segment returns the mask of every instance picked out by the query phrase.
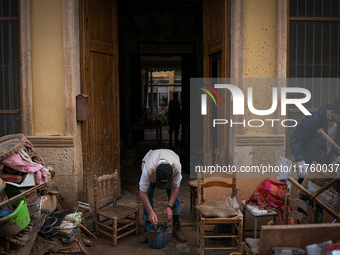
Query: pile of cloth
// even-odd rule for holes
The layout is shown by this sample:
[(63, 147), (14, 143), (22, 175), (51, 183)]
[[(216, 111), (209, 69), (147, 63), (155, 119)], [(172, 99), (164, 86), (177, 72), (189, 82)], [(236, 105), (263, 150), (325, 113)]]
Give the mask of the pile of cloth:
[[(287, 187), (287, 183), (283, 181), (279, 180), (275, 178), (267, 178), (259, 184), (257, 188), (246, 202), (246, 204), (250, 204), (250, 205), (254, 204), (258, 205), (260, 210), (274, 211), (278, 213), (278, 222), (281, 226), (284, 221), (285, 197), (285, 192)], [(294, 224), (294, 220), (289, 217), (288, 224)], [(293, 211), (292, 205), (289, 205), (289, 211)]]

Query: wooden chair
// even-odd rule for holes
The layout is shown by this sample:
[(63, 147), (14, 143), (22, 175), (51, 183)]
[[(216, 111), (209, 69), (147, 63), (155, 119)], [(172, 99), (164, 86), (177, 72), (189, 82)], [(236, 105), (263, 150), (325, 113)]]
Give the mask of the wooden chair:
[[(316, 204), (314, 201), (312, 209), (307, 203), (307, 202), (302, 200), (298, 198), (291, 199), (290, 196), (290, 190), (288, 187), (286, 190), (285, 201), (284, 220), (284, 224), (287, 225), (288, 223), (288, 217), (290, 217), (297, 221), (298, 224), (307, 224), (316, 223)], [(301, 212), (297, 211), (297, 208), (300, 208), (305, 211), (307, 215), (306, 215)], [(293, 211), (289, 211), (289, 205), (292, 205), (293, 209)]]
[[(193, 222), (195, 221), (196, 215), (196, 208), (195, 210), (197, 199), (197, 179), (192, 179), (189, 181), (190, 191), (190, 213), (194, 214), (193, 215)], [(224, 160), (226, 156), (223, 149), (217, 148), (214, 150), (215, 158), (215, 164), (224, 165)]]
[[(242, 240), (243, 217), (221, 218), (205, 218), (197, 209), (197, 240), (200, 244), (200, 254), (203, 255), (205, 250), (227, 250), (236, 249), (241, 250)], [(202, 194), (202, 189), (212, 187), (219, 187), (230, 188), (232, 192), (231, 193), (233, 196), (236, 192), (236, 178), (222, 178), (211, 180), (208, 178), (204, 179), (204, 183), (202, 184), (201, 176), (198, 173), (198, 182), (197, 193), (198, 205), (200, 205), (202, 200), (201, 196)], [(205, 239), (211, 239), (209, 238), (228, 239), (232, 239), (232, 246), (228, 247), (205, 247)], [(217, 224), (232, 224), (232, 229), (231, 234), (223, 233), (217, 233), (215, 234), (208, 230)], [(231, 180), (233, 181), (230, 183), (226, 182), (226, 180)], [(235, 229), (237, 229), (237, 234), (236, 236)], [(237, 246), (234, 246), (236, 240)]]
[(127, 235), (134, 232), (138, 236), (139, 228), (139, 209), (125, 206), (117, 205), (117, 187), (118, 173), (117, 168), (114, 173), (109, 175), (104, 175), (100, 177), (94, 177), (94, 189), (95, 211), (95, 221), (97, 236), (101, 233), (106, 235), (112, 238), (113, 246), (117, 246), (117, 239), (118, 239)]

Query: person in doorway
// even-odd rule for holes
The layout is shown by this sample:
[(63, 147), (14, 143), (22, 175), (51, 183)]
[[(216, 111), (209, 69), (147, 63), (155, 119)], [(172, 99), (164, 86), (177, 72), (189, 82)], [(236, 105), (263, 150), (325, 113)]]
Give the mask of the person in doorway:
[(173, 94), (173, 98), (169, 103), (168, 117), (169, 123), (169, 135), (170, 147), (172, 143), (172, 137), (173, 131), (175, 134), (175, 145), (178, 146), (178, 136), (180, 127), (181, 117), (181, 106), (179, 101), (178, 100), (178, 92), (174, 92)]
[[(321, 136), (317, 132), (321, 127), (335, 143), (340, 146), (340, 99), (333, 101), (333, 104), (326, 105), (311, 115), (305, 117), (301, 123), (297, 126), (292, 135), (290, 141), (290, 146), (296, 162), (297, 162), (297, 168), (298, 180), (300, 184), (302, 183), (307, 174), (308, 167), (314, 160), (320, 164), (329, 164), (333, 162), (337, 155), (336, 150)], [(317, 222), (321, 224), (323, 216), (322, 208), (318, 207)], [(309, 200), (304, 195), (303, 200)]]
[(163, 215), (168, 223), (173, 218), (173, 226), (172, 235), (176, 237), (179, 242), (184, 242), (188, 239), (181, 228), (179, 217), (181, 210), (179, 200), (179, 190), (182, 177), (181, 172), (181, 166), (179, 158), (177, 154), (170, 150), (164, 149), (158, 149), (156, 150), (150, 150), (144, 157), (142, 161), (142, 173), (139, 184), (139, 194), (143, 204), (143, 219), (145, 222), (144, 230), (141, 235), (139, 242), (144, 243), (148, 242), (146, 227), (151, 224), (156, 226), (158, 222), (158, 218), (153, 208), (153, 199), (155, 188), (166, 189), (167, 195), (169, 199)]

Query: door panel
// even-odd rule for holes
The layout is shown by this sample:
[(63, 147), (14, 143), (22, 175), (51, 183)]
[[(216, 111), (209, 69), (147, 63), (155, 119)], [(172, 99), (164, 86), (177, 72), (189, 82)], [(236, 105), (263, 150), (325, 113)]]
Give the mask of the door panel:
[(114, 0), (82, 0), (82, 76), (82, 93), (88, 94), (89, 119), (82, 123), (83, 168), (84, 170), (84, 198), (91, 203), (93, 203), (93, 177), (111, 173), (117, 168), (120, 174), (119, 113), (118, 57), (117, 8), (117, 2)]
[(225, 25), (224, 19), (225, 15), (224, 10), (225, 12), (225, 0), (214, 0), (212, 1), (206, 1), (207, 18), (207, 23), (203, 23), (208, 25), (207, 37), (208, 49), (208, 54), (211, 54), (216, 52), (222, 49), (223, 45)]
[[(203, 0), (204, 11), (203, 14), (203, 38), (204, 50), (203, 69), (204, 77), (209, 78), (226, 78), (230, 77), (230, 35), (229, 31), (230, 25), (229, 19), (230, 1), (228, 0)], [(217, 115), (224, 119), (230, 119), (229, 106), (230, 96), (226, 89), (224, 92), (219, 92), (224, 107), (215, 107), (209, 106), (210, 114), (205, 115), (204, 126), (204, 133), (209, 135), (208, 137), (204, 137), (204, 147), (206, 151), (204, 154), (204, 165), (213, 165), (217, 163), (220, 165), (229, 165), (229, 129), (228, 125), (218, 125), (217, 129), (218, 132), (213, 131), (212, 124), (212, 116), (217, 110)], [(207, 201), (211, 201), (230, 193), (230, 189), (213, 187), (205, 190), (204, 197)], [(222, 156), (217, 156), (213, 153), (217, 148), (221, 153)], [(208, 101), (208, 104), (212, 104), (212, 101)]]

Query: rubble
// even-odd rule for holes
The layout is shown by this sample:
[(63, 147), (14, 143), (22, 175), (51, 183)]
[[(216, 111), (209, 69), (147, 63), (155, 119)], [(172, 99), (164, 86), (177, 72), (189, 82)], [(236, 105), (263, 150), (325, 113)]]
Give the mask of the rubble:
[[(55, 175), (54, 169), (50, 166), (46, 166), (44, 160), (35, 152), (34, 148), (25, 135), (21, 134), (4, 136), (0, 138), (0, 254), (20, 254), (24, 253), (43, 254), (47, 252), (54, 253), (70, 253), (70, 251), (75, 253), (88, 254), (85, 246), (82, 240), (88, 245), (92, 243), (81, 235), (81, 226), (88, 231), (85, 227), (81, 225), (82, 217), (82, 212), (67, 213), (67, 209), (63, 210), (60, 203), (61, 194), (52, 188), (53, 179)], [(92, 216), (92, 210), (82, 203), (82, 209), (88, 216)]]

